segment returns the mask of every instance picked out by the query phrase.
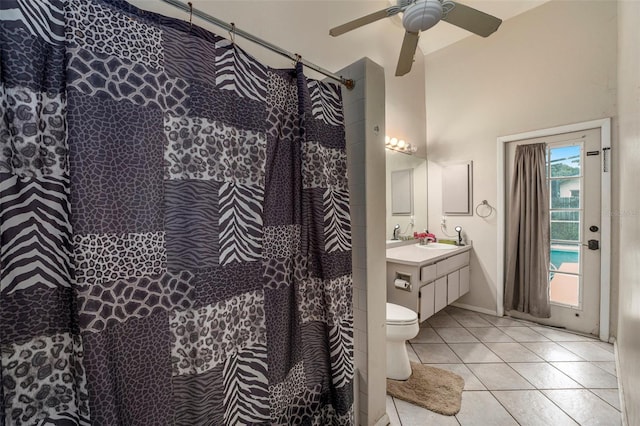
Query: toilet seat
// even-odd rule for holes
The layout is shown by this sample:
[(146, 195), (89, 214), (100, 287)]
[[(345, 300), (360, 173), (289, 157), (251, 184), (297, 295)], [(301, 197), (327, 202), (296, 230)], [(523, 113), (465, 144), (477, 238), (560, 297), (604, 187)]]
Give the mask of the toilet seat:
[(416, 312), (413, 311), (403, 306), (398, 305), (391, 303), (386, 303), (386, 323), (389, 325), (411, 325), (417, 323), (418, 319)]

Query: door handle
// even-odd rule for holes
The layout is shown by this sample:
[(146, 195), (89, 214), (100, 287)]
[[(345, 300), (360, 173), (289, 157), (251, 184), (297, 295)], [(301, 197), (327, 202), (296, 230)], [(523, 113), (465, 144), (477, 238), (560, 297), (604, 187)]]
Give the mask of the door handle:
[(601, 247), (599, 247), (599, 242), (600, 241), (596, 240), (591, 239), (593, 240), (588, 240), (588, 244), (586, 244), (589, 250), (597, 250)]

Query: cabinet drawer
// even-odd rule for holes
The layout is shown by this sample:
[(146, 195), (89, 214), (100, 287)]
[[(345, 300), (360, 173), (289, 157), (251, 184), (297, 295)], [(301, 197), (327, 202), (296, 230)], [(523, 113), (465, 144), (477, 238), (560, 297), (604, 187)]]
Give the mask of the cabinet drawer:
[(434, 313), (435, 301), (435, 284), (433, 281), (432, 283), (425, 285), (420, 288), (419, 315), (419, 321), (421, 322), (432, 316), (435, 312)]
[(447, 277), (443, 277), (438, 279), (435, 283), (435, 287), (434, 291), (435, 295), (434, 309), (436, 313), (447, 306)]
[(426, 265), (428, 266), (423, 266), (420, 271), (420, 278), (423, 283), (430, 282), (435, 280), (437, 275), (436, 270), (437, 269), (436, 265)]
[(441, 277), (451, 272), (469, 264), (469, 252), (465, 252), (451, 257), (443, 260), (436, 263), (437, 271), (437, 276)]

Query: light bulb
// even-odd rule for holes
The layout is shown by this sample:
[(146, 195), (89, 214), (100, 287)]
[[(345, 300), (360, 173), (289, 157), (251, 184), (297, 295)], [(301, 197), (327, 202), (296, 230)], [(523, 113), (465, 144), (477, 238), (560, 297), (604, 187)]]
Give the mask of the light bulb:
[(385, 136), (385, 144), (389, 144), (390, 140), (390, 137), (389, 136)]
[(404, 148), (406, 144), (407, 143), (403, 140), (399, 140), (397, 143), (398, 147), (400, 148)]
[(398, 139), (394, 137), (390, 139), (390, 144), (393, 146), (395, 146), (399, 144)]

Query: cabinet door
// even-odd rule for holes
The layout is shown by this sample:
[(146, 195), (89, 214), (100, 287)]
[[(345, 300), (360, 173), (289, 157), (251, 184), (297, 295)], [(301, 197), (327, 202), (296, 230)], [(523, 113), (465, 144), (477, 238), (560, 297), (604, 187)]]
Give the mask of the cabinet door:
[(460, 296), (461, 296), (469, 292), (470, 288), (470, 273), (469, 266), (467, 266), (459, 270), (460, 276)]
[(436, 283), (432, 282), (420, 288), (419, 316), (419, 321), (422, 322), (433, 315), (435, 312), (435, 284)]
[(446, 307), (447, 303), (447, 276), (442, 277), (435, 281), (435, 313)]
[(447, 275), (447, 303), (450, 304), (459, 298), (460, 291), (459, 286), (460, 279), (459, 278), (459, 271), (455, 271)]

